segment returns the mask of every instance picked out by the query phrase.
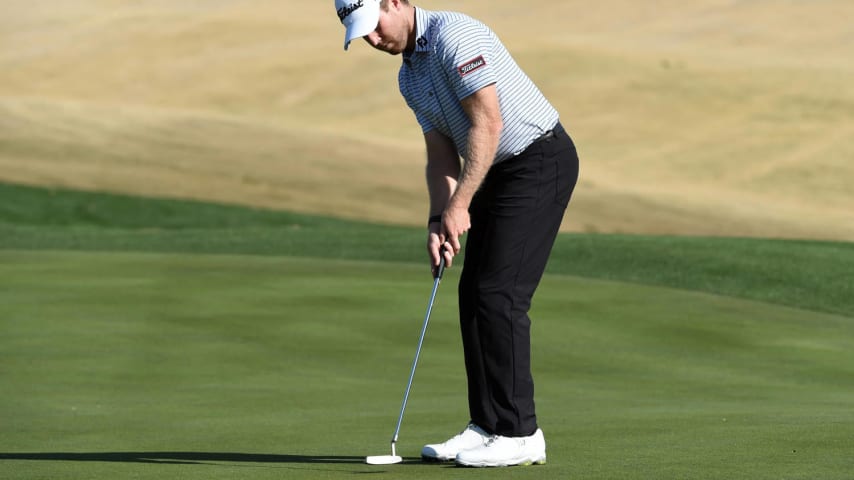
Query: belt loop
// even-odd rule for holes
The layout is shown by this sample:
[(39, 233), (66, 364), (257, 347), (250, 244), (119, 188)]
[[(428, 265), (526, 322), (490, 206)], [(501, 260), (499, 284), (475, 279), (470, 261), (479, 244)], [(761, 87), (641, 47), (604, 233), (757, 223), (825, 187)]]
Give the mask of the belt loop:
[(554, 129), (550, 129), (542, 134), (542, 135), (532, 142), (532, 144), (541, 142), (545, 141), (546, 142), (552, 141), (550, 140), (556, 137)]

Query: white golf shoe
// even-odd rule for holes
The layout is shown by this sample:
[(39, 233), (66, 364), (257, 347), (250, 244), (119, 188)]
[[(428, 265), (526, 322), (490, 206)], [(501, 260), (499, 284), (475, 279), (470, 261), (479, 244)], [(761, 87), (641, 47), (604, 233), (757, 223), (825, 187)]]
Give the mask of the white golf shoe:
[(546, 463), (545, 439), (542, 430), (538, 429), (533, 435), (525, 437), (508, 437), (497, 435), (492, 436), (489, 441), (479, 447), (462, 451), (457, 455), (455, 460), (457, 465), (473, 467), (493, 467), (523, 465), (537, 465)]
[(423, 460), (430, 461), (450, 461), (455, 460), (460, 452), (485, 445), (492, 437), (475, 424), (470, 423), (462, 432), (443, 443), (439, 444), (429, 444), (424, 446), (421, 453)]

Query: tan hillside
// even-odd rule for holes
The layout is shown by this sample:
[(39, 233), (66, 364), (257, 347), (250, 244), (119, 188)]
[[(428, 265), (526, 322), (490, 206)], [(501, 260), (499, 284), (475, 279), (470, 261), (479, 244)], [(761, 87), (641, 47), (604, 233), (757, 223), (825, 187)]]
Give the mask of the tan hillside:
[[(422, 140), (416, 123), (396, 90), (398, 59), (357, 44), (342, 52), (343, 32), (330, 1), (214, 0), (200, 2), (89, 0), (50, 2), (5, 0), (0, 29), (0, 181), (213, 200), (422, 226), (426, 215)], [(489, 23), (560, 111), (582, 154), (582, 177), (563, 229), (580, 231), (800, 237), (854, 240), (854, 23), (854, 3), (847, 0), (800, 1), (752, 0), (545, 2), (427, 0), (424, 8), (462, 10)]]

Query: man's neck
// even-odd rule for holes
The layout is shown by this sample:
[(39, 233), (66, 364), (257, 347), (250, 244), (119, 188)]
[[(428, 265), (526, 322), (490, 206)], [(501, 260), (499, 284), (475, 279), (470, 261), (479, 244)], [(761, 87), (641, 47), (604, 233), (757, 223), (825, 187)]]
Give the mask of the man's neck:
[(415, 10), (415, 6), (408, 7), (409, 13), (409, 30), (406, 47), (404, 51), (405, 53), (410, 54), (415, 50), (416, 46), (417, 18)]

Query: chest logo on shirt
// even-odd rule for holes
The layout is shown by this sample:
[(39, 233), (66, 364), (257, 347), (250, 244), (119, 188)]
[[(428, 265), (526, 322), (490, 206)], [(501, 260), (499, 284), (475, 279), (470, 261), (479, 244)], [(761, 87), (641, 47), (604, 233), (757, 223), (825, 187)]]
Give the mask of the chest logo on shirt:
[(486, 65), (485, 59), (481, 55), (457, 67), (458, 72), (461, 77), (463, 77), (469, 74)]

